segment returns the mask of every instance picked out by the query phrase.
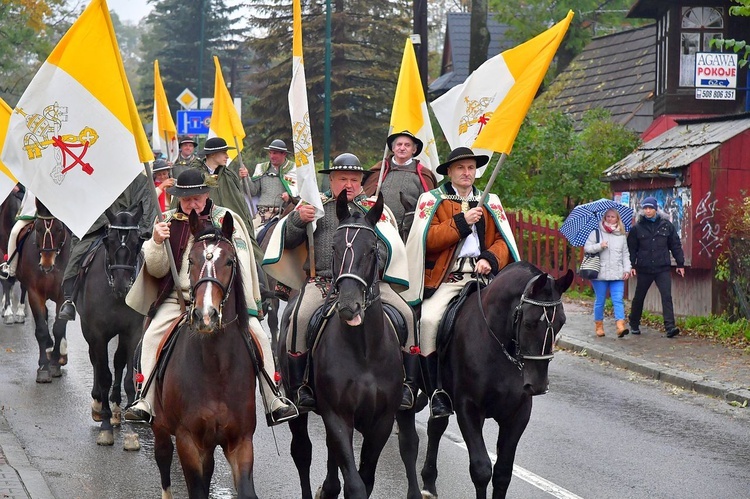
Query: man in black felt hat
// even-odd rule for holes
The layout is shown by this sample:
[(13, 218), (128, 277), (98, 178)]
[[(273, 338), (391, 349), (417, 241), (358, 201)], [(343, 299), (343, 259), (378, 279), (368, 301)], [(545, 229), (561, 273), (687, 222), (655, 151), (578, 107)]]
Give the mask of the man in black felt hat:
[(423, 149), (423, 142), (408, 130), (390, 135), (387, 139), (387, 144), (391, 154), (385, 161), (385, 165), (380, 161), (370, 169), (371, 174), (364, 183), (364, 190), (368, 196), (374, 195), (381, 172), (384, 167), (381, 189), (386, 204), (392, 211), (398, 224), (399, 230), (404, 240), (408, 234), (412, 223), (412, 217), (417, 200), (421, 194), (435, 188), (437, 184), (437, 180), (431, 170), (416, 159)]
[(296, 175), (294, 163), (287, 158), (289, 152), (284, 141), (280, 139), (275, 139), (264, 149), (268, 151), (269, 161), (257, 164), (249, 185), (249, 193), (256, 201), (257, 210), (256, 223), (256, 228), (272, 219), (281, 212), (287, 203), (297, 203)]
[(184, 171), (189, 168), (192, 162), (198, 159), (194, 149), (199, 145), (193, 136), (186, 135), (179, 138), (179, 153), (177, 159), (174, 161), (172, 174), (176, 178)]

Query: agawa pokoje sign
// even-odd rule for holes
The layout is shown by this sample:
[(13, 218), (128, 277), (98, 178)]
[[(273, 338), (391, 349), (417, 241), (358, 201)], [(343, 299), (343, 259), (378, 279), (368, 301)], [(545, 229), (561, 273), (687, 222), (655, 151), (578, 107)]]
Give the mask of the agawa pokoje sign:
[(733, 53), (696, 53), (695, 77), (696, 99), (727, 100), (734, 100), (736, 91), (738, 55)]

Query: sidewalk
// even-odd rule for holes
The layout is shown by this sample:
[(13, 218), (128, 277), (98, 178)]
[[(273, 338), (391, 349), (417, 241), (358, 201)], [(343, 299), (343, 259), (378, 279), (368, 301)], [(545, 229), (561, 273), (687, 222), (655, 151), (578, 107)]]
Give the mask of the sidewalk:
[(683, 332), (675, 338), (666, 338), (664, 331), (641, 325), (641, 336), (628, 335), (621, 339), (616, 337), (614, 319), (604, 319), (606, 337), (600, 338), (595, 336), (591, 307), (567, 300), (564, 304), (567, 320), (558, 343), (558, 347), (575, 352), (585, 351), (588, 357), (609, 362), (616, 366), (702, 394), (750, 405), (750, 354), (716, 344), (707, 340), (687, 335)]
[(0, 497), (11, 499), (53, 499), (54, 497), (41, 473), (32, 466), (23, 447), (11, 429), (4, 415), (0, 409)]

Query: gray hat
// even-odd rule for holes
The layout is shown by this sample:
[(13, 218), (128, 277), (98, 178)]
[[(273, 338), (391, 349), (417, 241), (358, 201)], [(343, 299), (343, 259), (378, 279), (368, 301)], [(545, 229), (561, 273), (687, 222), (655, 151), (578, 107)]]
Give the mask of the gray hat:
[(271, 142), (269, 146), (264, 148), (266, 150), (271, 151), (275, 151), (287, 153), (291, 152), (288, 151), (286, 145), (284, 141), (280, 139), (276, 139)]
[(337, 156), (333, 161), (330, 167), (327, 169), (320, 170), (319, 173), (324, 174), (329, 174), (336, 171), (347, 171), (360, 172), (366, 175), (370, 173), (369, 171), (365, 171), (356, 155), (349, 153), (344, 153)]
[(154, 161), (152, 168), (152, 173), (155, 173), (159, 171), (167, 170), (172, 169), (172, 166), (168, 164), (166, 160), (162, 159), (158, 159)]

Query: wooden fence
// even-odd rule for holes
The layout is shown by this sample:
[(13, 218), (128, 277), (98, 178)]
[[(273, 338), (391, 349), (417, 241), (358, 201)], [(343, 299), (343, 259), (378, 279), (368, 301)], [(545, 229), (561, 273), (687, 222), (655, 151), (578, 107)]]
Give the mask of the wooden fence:
[[(569, 268), (575, 272), (583, 256), (583, 247), (571, 247), (567, 240), (559, 231), (559, 226), (557, 222), (553, 222), (551, 227), (549, 220), (542, 221), (537, 217), (530, 215), (524, 216), (523, 212), (506, 213), (516, 241), (521, 258), (531, 263), (554, 277), (561, 277)], [(574, 282), (570, 288), (580, 291), (590, 288), (590, 283), (576, 275)]]

